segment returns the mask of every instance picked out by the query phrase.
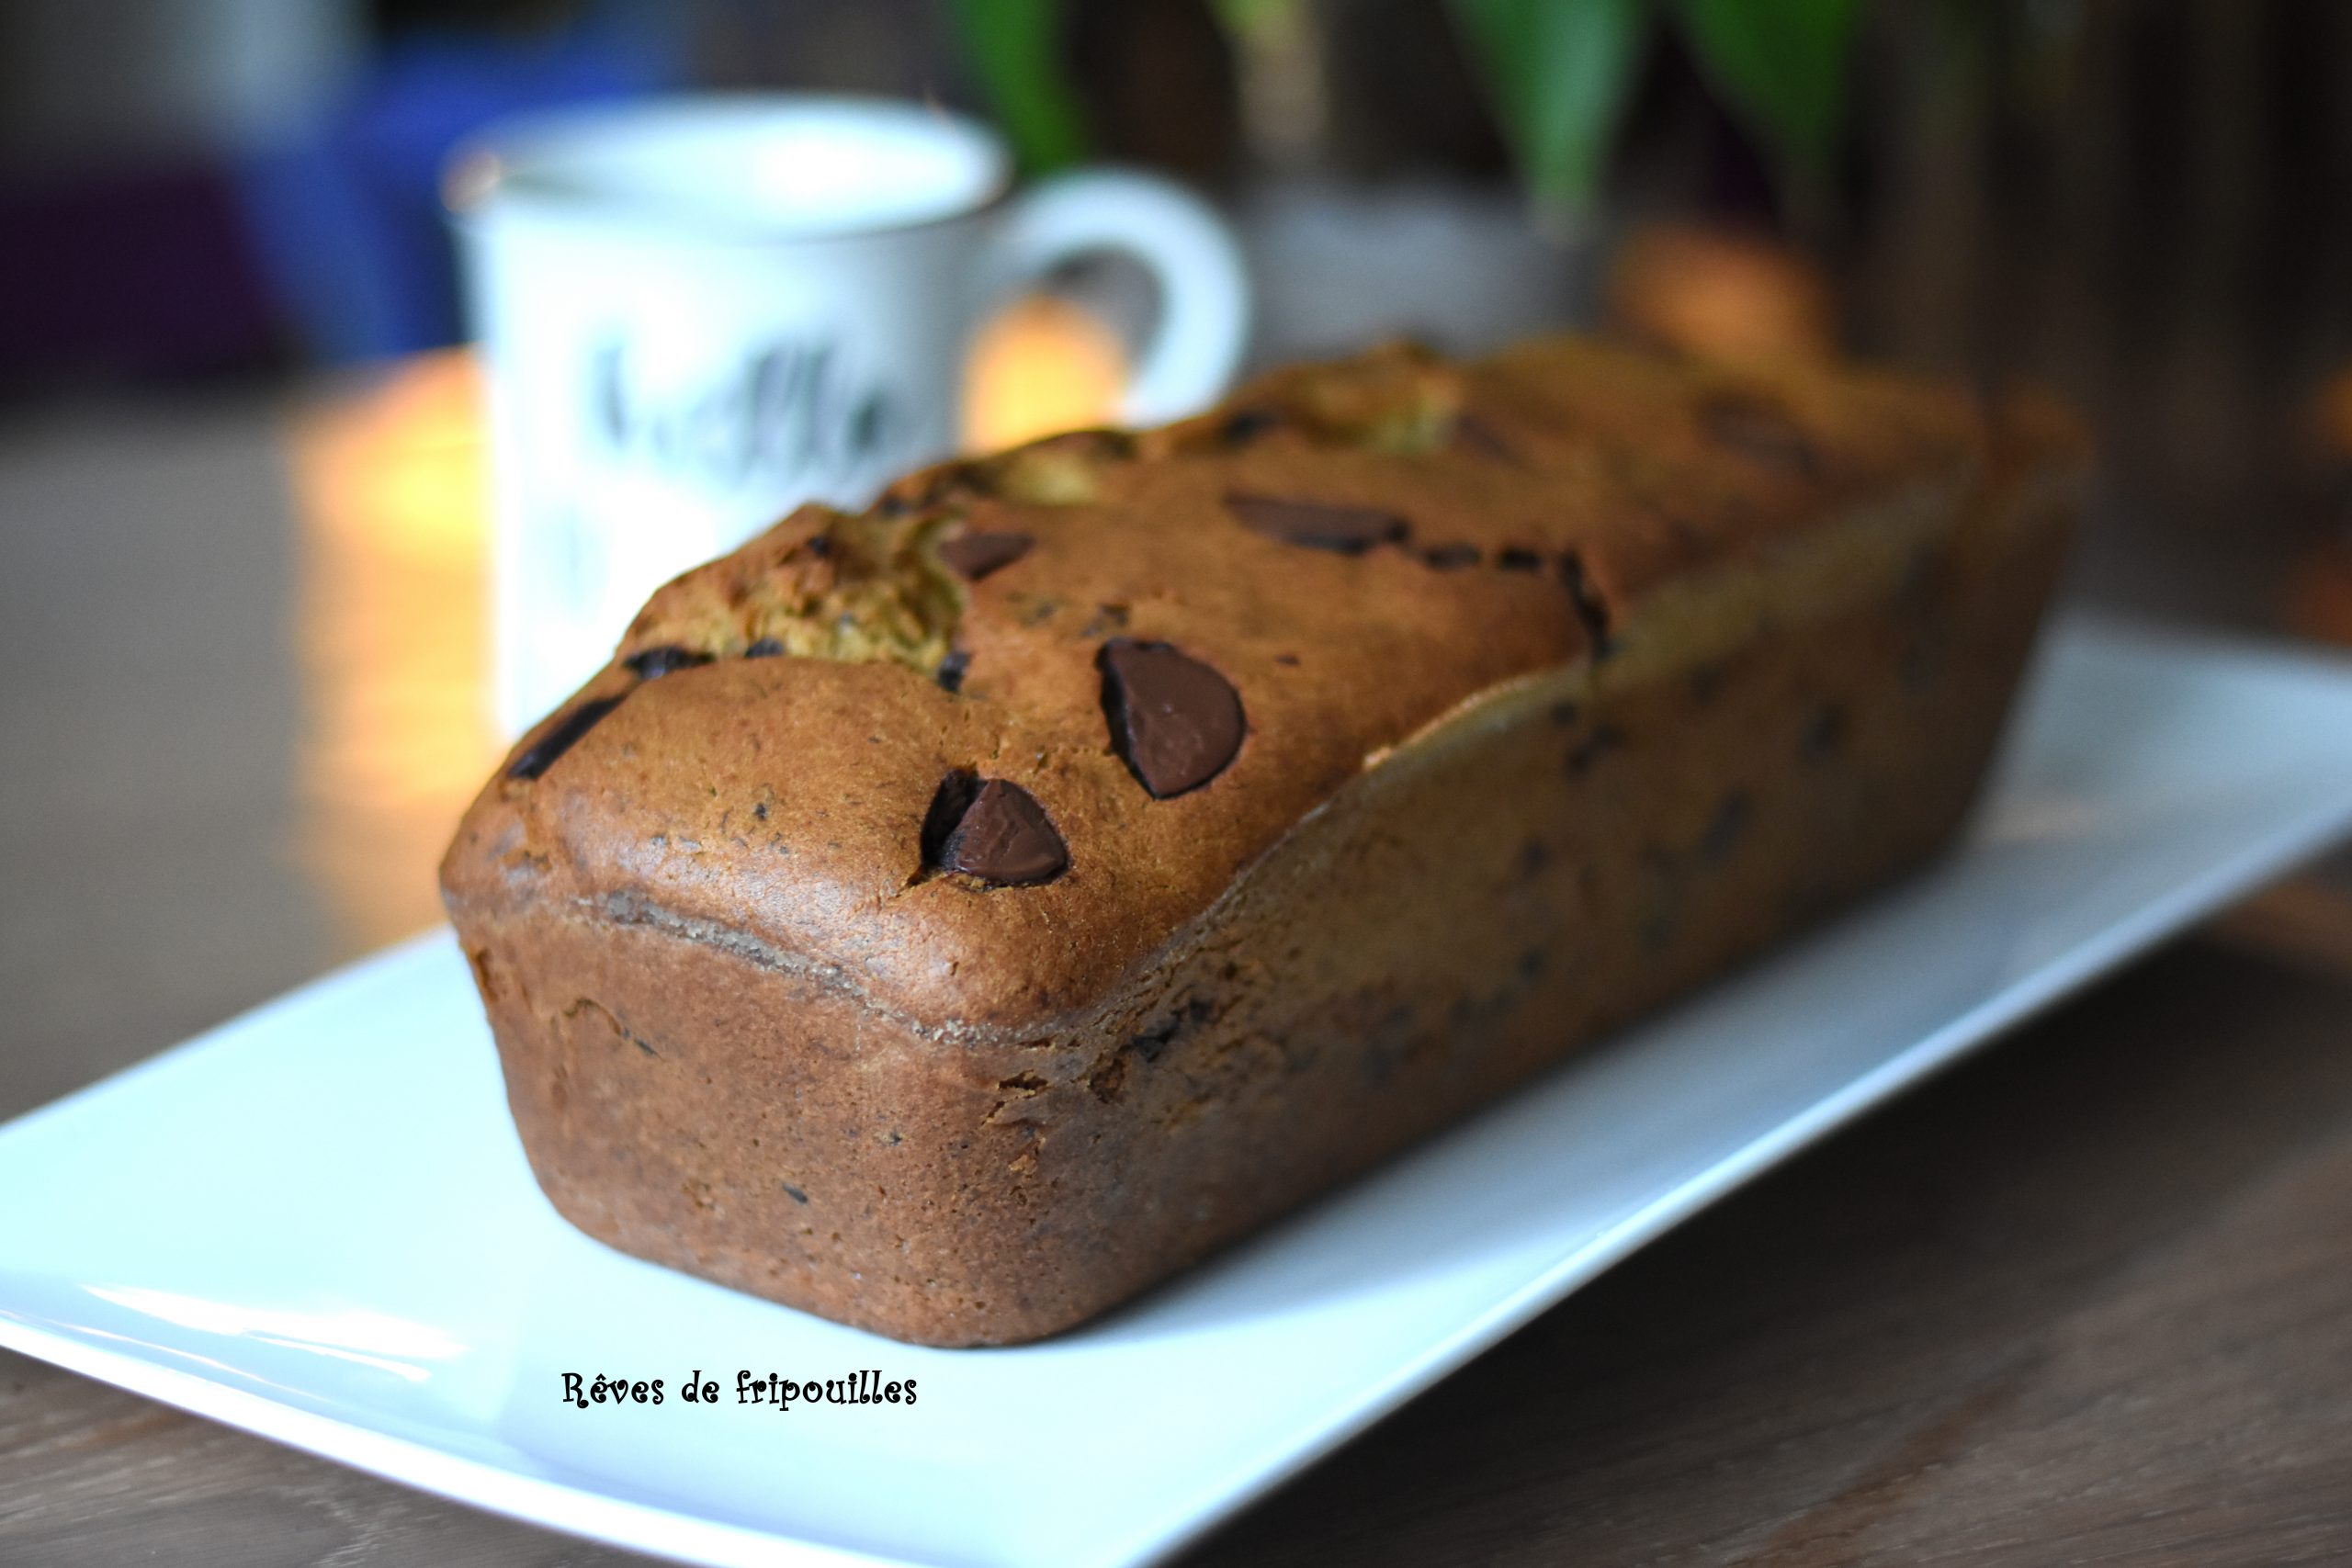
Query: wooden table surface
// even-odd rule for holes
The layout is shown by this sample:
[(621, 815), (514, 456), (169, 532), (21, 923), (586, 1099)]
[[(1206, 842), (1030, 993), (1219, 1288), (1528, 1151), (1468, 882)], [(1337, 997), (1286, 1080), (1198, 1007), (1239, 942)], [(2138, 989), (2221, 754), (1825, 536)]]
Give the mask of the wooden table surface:
[[(1845, 1133), (1648, 1248), (1216, 1535), (1188, 1562), (1826, 1563), (1830, 1562), (2277, 1563), (2352, 1559), (2352, 876), (2340, 866), (2266, 894)], [(479, 723), (479, 539), (445, 505), (477, 478), (461, 369), (441, 361), (334, 397), (60, 413), (0, 427), (0, 616), (10, 648), (0, 699), (7, 809), (0, 814), (0, 1118), (26, 1110), (434, 918), (429, 870), (442, 833), (490, 753)], [(376, 1481), (24, 1359), (0, 1353), (0, 1563), (510, 1567), (639, 1561)]]

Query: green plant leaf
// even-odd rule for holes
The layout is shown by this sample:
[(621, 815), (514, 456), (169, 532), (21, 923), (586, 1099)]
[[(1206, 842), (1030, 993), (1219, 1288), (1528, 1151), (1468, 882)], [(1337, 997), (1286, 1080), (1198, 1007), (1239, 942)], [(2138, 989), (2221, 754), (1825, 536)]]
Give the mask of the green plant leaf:
[(1295, 27), (1306, 0), (1212, 0), (1212, 10), (1229, 37), (1242, 39), (1263, 33), (1280, 33)]
[(1600, 191), (1610, 146), (1634, 82), (1648, 27), (1647, 0), (1453, 0), (1453, 14), (1489, 87), (1500, 119), (1539, 212), (1553, 219), (1572, 220), (1589, 212)]
[(1090, 148), (1083, 115), (1061, 65), (1062, 0), (947, 0), (968, 57), (1021, 167), (1033, 175), (1082, 160)]
[(1680, 21), (1697, 61), (1732, 107), (1766, 137), (1796, 176), (1824, 182), (1833, 167), (1843, 123), (1847, 66), (1860, 0), (1679, 0)]

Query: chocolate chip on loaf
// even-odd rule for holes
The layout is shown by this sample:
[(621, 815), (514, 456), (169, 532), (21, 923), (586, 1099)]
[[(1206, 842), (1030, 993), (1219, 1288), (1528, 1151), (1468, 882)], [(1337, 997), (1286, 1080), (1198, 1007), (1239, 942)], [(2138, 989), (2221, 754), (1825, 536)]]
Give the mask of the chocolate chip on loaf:
[(1573, 743), (1566, 755), (1567, 771), (1572, 777), (1581, 777), (1605, 758), (1623, 749), (1627, 739), (1623, 731), (1613, 725), (1602, 723)]
[(1114, 603), (1098, 604), (1095, 613), (1081, 629), (1080, 635), (1089, 638), (1102, 637), (1125, 628), (1130, 622), (1131, 612), (1125, 604)]
[(1745, 836), (1753, 813), (1753, 799), (1746, 790), (1735, 789), (1723, 797), (1696, 846), (1697, 858), (1702, 865), (1710, 866), (1720, 864), (1736, 849)]
[(1272, 411), (1257, 408), (1248, 408), (1232, 412), (1217, 428), (1217, 438), (1227, 448), (1238, 448), (1250, 444), (1277, 428), (1280, 423), (1280, 416)]
[(934, 673), (934, 681), (944, 690), (951, 694), (959, 693), (968, 666), (970, 655), (968, 651), (958, 649), (950, 652), (944, 658)]
[(1102, 677), (1102, 700), (1114, 749), (1154, 798), (1170, 798), (1205, 784), (1233, 761), (1247, 730), (1239, 694), (1218, 671), (1166, 643), (1118, 638), (1106, 641), (1097, 658)]
[(676, 645), (663, 645), (644, 649), (624, 660), (627, 666), (642, 680), (653, 680), (677, 671), (712, 662), (712, 655)]
[(1476, 566), (1480, 562), (1481, 553), (1476, 546), (1465, 543), (1452, 543), (1430, 547), (1421, 551), (1420, 558), (1426, 566), (1438, 570), (1456, 570)]
[(935, 793), (922, 829), (922, 853), (927, 870), (968, 875), (993, 886), (1028, 886), (1052, 881), (1069, 867), (1068, 847), (1036, 799), (1020, 786), (1001, 779), (982, 780), (974, 773), (957, 770), (944, 777)]
[(1409, 524), (1401, 515), (1374, 507), (1295, 500), (1258, 494), (1232, 493), (1224, 498), (1227, 509), (1249, 528), (1287, 544), (1353, 556), (1363, 554), (1378, 545), (1403, 542), (1409, 533)]
[(1844, 747), (1849, 731), (1849, 720), (1846, 709), (1839, 704), (1825, 703), (1816, 706), (1807, 716), (1800, 731), (1797, 750), (1800, 757), (1809, 761), (1833, 756)]
[(1608, 606), (1591, 582), (1581, 555), (1570, 550), (1560, 557), (1560, 573), (1577, 615), (1589, 640), (1591, 659), (1598, 660), (1615, 651), (1611, 631), (1612, 620)]
[(627, 693), (582, 702), (550, 726), (509, 764), (505, 775), (511, 779), (535, 781), (620, 704)]
[(1456, 415), (1452, 429), (1453, 445), (1462, 450), (1516, 466), (1524, 466), (1524, 459), (1492, 423), (1475, 413), (1465, 412)]
[(1711, 442), (1764, 466), (1810, 479), (1818, 477), (1821, 465), (1818, 451), (1804, 429), (1780, 407), (1754, 397), (1723, 393), (1702, 402), (1697, 415), (1702, 432)]
[(1011, 532), (967, 532), (943, 541), (937, 548), (943, 562), (967, 581), (975, 582), (1021, 559), (1034, 547), (1034, 540), (1029, 535)]

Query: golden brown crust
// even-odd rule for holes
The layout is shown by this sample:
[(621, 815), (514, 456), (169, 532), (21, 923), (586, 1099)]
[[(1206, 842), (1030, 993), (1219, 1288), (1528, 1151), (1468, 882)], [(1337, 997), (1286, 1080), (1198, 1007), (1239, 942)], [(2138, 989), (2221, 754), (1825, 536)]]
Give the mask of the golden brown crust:
[(1817, 367), (1727, 369), (1557, 341), (1457, 368), (1404, 348), (1266, 378), (1211, 414), (1153, 433), (1085, 433), (911, 476), (857, 517), (812, 509), (656, 594), (608, 669), (522, 743), (469, 811), (444, 866), (445, 893), (488, 1008), (523, 1145), (549, 1199), (587, 1232), (635, 1254), (887, 1334), (943, 1346), (1019, 1342), (1075, 1325), (1510, 1087), (1597, 1033), (1919, 859), (1950, 835), (1974, 793), (2063, 553), (2083, 477), (2083, 440), (2063, 411), (2029, 397), (1991, 419), (1947, 391)]
[[(1025, 1027), (1094, 1001), (1379, 752), (1498, 682), (1578, 660), (1606, 622), (1635, 614), (1653, 588), (1748, 557), (1864, 498), (1911, 486), (1958, 491), (1984, 462), (1985, 438), (1967, 403), (1945, 391), (1849, 373), (1712, 367), (1563, 339), (1457, 369), (1403, 348), (1265, 378), (1209, 415), (1142, 436), (1082, 435), (913, 477), (865, 518), (805, 510), (743, 549), (663, 589), (588, 695), (627, 697), (537, 780), (494, 779), (470, 810), (444, 870), (451, 900), (598, 898), (620, 891), (729, 927), (843, 976), (862, 998), (923, 1024)], [(1140, 788), (1108, 743), (1096, 655), (1112, 636), (1169, 642), (1220, 671), (1241, 694), (1249, 736), (1230, 766), (1202, 790), (1163, 801)], [(918, 829), (942, 776), (958, 768), (1011, 780), (1039, 800), (1070, 846), (1069, 872), (1046, 886), (999, 889), (922, 874)], [(1408, 540), (1350, 555), (1279, 541), (1238, 522), (1225, 499), (1238, 492), (1377, 508), (1408, 520)], [(927, 552), (957, 529), (1034, 540), (1022, 558), (967, 585), (945, 585)], [(626, 660), (682, 644), (713, 660), (640, 682)], [(812, 629), (785, 658), (741, 657), (781, 624)], [(959, 693), (927, 676), (951, 641), (964, 661)], [(1430, 565), (1447, 551), (1476, 554), (1475, 566)]]

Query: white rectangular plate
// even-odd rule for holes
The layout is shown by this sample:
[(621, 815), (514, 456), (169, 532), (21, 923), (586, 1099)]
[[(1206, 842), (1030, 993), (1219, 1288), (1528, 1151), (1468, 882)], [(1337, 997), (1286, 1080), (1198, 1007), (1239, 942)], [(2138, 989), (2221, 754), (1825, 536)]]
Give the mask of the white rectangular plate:
[[(445, 932), (330, 977), (0, 1131), (0, 1343), (220, 1420), (435, 1492), (589, 1537), (708, 1563), (1126, 1564), (1165, 1554), (1415, 1393), (1681, 1218), (2005, 1027), (2313, 852), (2352, 824), (2352, 665), (2077, 622), (2054, 634), (1989, 802), (1962, 846), (1930, 872), (1641, 1028), (1113, 1318), (1041, 1347), (937, 1352), (884, 1341), (623, 1258), (572, 1232), (537, 1193), (516, 1143), (465, 964)], [(862, 1368), (918, 1385), (914, 1404), (737, 1405), (735, 1372), (837, 1379)], [(574, 1408), (560, 1402), (563, 1371), (664, 1380), (664, 1404)], [(724, 1385), (715, 1407), (676, 1397), (692, 1368)]]

